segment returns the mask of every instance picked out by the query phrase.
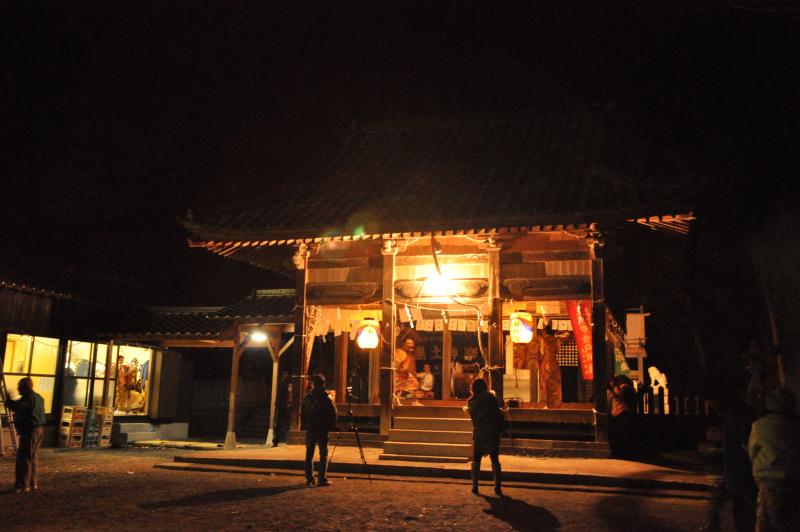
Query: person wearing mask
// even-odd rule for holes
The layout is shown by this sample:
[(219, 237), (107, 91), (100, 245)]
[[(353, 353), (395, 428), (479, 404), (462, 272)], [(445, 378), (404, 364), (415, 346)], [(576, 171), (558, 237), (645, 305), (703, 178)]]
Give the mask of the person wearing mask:
[(787, 390), (779, 389), (769, 393), (766, 397), (766, 413), (753, 423), (748, 442), (748, 451), (752, 464), (752, 474), (758, 488), (756, 508), (756, 531), (795, 530), (800, 522), (800, 514), (798, 502), (800, 498), (800, 421), (795, 415), (795, 397)]
[(16, 459), (16, 471), (15, 492), (20, 493), (38, 489), (38, 479), (37, 475), (38, 463), (38, 451), (43, 438), (46, 421), (43, 397), (33, 390), (32, 378), (24, 377), (18, 383), (19, 400), (7, 400), (7, 407), (14, 412), (14, 423), (19, 436), (19, 446)]
[(319, 446), (319, 461), (317, 479), (317, 485), (324, 486), (329, 484), (326, 474), (327, 470), (328, 446), (329, 431), (335, 427), (337, 411), (334, 404), (325, 389), (325, 377), (318, 374), (311, 377), (311, 388), (304, 398), (302, 405), (301, 418), (306, 432), (305, 441), (306, 446), (305, 473), (307, 486), (314, 486), (313, 467), (313, 459), (315, 448)]
[(494, 393), (489, 391), (486, 381), (480, 378), (473, 381), (471, 385), (471, 394), (466, 407), (472, 421), (473, 431), (472, 437), (473, 441), (471, 471), (472, 493), (477, 495), (478, 491), (481, 459), (485, 454), (490, 456), (494, 481), (494, 491), (497, 496), (502, 496), (501, 475), (501, 465), (499, 459), (500, 438), (505, 423), (499, 402)]

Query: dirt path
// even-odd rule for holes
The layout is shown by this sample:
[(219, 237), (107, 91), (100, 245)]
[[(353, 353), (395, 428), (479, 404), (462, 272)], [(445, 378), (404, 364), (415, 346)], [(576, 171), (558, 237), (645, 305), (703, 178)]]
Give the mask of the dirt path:
[[(176, 530), (284, 530), (288, 529), (343, 530), (396, 530), (412, 528), (426, 530), (582, 530), (592, 526), (597, 530), (697, 530), (704, 520), (708, 501), (700, 498), (637, 496), (618, 490), (568, 487), (564, 486), (507, 487), (507, 499), (471, 496), (467, 483), (400, 478), (369, 481), (334, 476), (332, 487), (306, 489), (303, 477), (296, 473), (262, 474), (173, 471), (153, 468), (156, 464), (170, 461), (177, 450), (141, 449), (56, 451), (49, 449), (42, 453), (41, 491), (30, 494), (3, 493), (0, 497), (2, 512), (1, 530), (22, 530), (31, 518), (35, 529)], [(10, 487), (13, 477), (13, 459), (0, 459), (0, 476)], [(483, 490), (487, 495), (492, 491), (487, 485)]]

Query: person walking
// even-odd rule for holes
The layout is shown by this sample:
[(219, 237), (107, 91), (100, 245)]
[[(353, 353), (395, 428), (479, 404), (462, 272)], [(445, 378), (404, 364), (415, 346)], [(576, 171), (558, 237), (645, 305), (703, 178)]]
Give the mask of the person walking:
[(317, 479), (317, 485), (324, 486), (329, 484), (327, 477), (328, 439), (330, 430), (335, 426), (337, 413), (336, 408), (325, 389), (325, 377), (318, 374), (311, 377), (311, 390), (305, 395), (302, 405), (301, 418), (306, 432), (305, 441), (306, 446), (305, 473), (307, 486), (314, 486), (313, 467), (313, 458), (317, 445), (319, 448), (319, 461)]
[(38, 489), (38, 451), (42, 441), (46, 422), (43, 397), (34, 391), (31, 378), (26, 377), (19, 380), (18, 384), (19, 400), (7, 400), (7, 407), (15, 413), (14, 423), (19, 436), (19, 445), (16, 458), (15, 481), (15, 492), (20, 493)]
[(795, 530), (800, 520), (800, 513), (798, 503), (800, 499), (800, 421), (795, 415), (796, 406), (794, 396), (785, 389), (777, 389), (766, 396), (766, 414), (753, 423), (748, 442), (748, 450), (758, 491), (756, 507), (756, 531)]
[(471, 418), (473, 429), (472, 461), (471, 466), (472, 493), (477, 495), (478, 491), (481, 459), (485, 455), (490, 455), (494, 480), (494, 491), (497, 496), (502, 496), (501, 475), (501, 465), (499, 459), (500, 437), (503, 430), (504, 420), (500, 405), (494, 393), (488, 391), (487, 381), (479, 378), (474, 380), (471, 385), (471, 396), (468, 401), (466, 408)]

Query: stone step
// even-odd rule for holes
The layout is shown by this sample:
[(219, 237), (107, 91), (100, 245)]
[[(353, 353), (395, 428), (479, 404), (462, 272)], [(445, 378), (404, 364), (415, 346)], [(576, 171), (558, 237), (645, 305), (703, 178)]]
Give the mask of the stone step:
[(609, 446), (607, 442), (557, 440), (501, 438), (501, 453), (530, 456), (576, 458), (609, 458), (611, 455)]
[(394, 417), (392, 426), (396, 429), (417, 430), (444, 431), (472, 431), (471, 421), (467, 419), (426, 417)]
[(506, 446), (522, 448), (559, 449), (565, 448), (574, 449), (599, 450), (608, 450), (610, 445), (606, 442), (582, 441), (560, 440), (534, 439), (524, 439), (503, 437), (501, 440), (501, 445)]
[[(354, 432), (329, 432), (329, 448), (337, 443), (344, 446), (357, 446)], [(379, 434), (371, 433), (365, 433), (359, 432), (359, 437), (362, 447), (379, 448), (383, 447), (386, 437)], [(286, 442), (290, 444), (303, 445), (305, 442), (305, 431), (289, 431), (286, 438)]]
[(113, 428), (113, 432), (118, 433), (145, 432), (153, 432), (157, 430), (152, 424), (144, 422), (123, 422), (121, 423), (114, 423)]
[(383, 453), (379, 456), (379, 460), (394, 461), (417, 462), (440, 463), (465, 463), (469, 461), (469, 458), (465, 457), (432, 456), (416, 455), (404, 455)]
[(472, 440), (472, 433), (467, 431), (440, 431), (420, 430), (398, 429), (391, 429), (389, 432), (389, 441), (404, 442), (444, 443), (470, 444)]
[(112, 435), (112, 445), (123, 445), (139, 441), (159, 440), (157, 432), (153, 431), (142, 431), (140, 432), (129, 432), (117, 433)]
[(433, 443), (411, 442), (402, 442), (386, 441), (384, 444), (384, 452), (389, 454), (400, 455), (431, 456), (458, 457), (469, 457), (471, 445), (467, 444), (451, 444)]

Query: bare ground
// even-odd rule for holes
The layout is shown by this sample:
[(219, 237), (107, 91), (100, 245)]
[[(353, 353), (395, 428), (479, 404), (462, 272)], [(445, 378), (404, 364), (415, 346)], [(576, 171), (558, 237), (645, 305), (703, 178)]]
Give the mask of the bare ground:
[[(710, 500), (696, 495), (676, 493), (641, 493), (605, 488), (535, 485), (505, 487), (506, 498), (493, 497), (490, 485), (481, 486), (486, 496), (475, 497), (469, 493), (469, 485), (463, 481), (384, 477), (373, 479), (333, 476), (331, 487), (306, 488), (300, 472), (216, 472), (176, 471), (153, 468), (156, 464), (169, 462), (178, 451), (165, 449), (64, 450), (46, 449), (41, 454), (40, 491), (28, 494), (0, 493), (0, 529), (7, 530), (36, 529), (193, 530), (275, 530), (298, 529), (331, 530), (396, 530), (407, 529), (438, 530), (587, 530), (698, 530), (704, 521)], [(10, 488), (13, 482), (13, 458), (0, 458), (0, 476)]]

